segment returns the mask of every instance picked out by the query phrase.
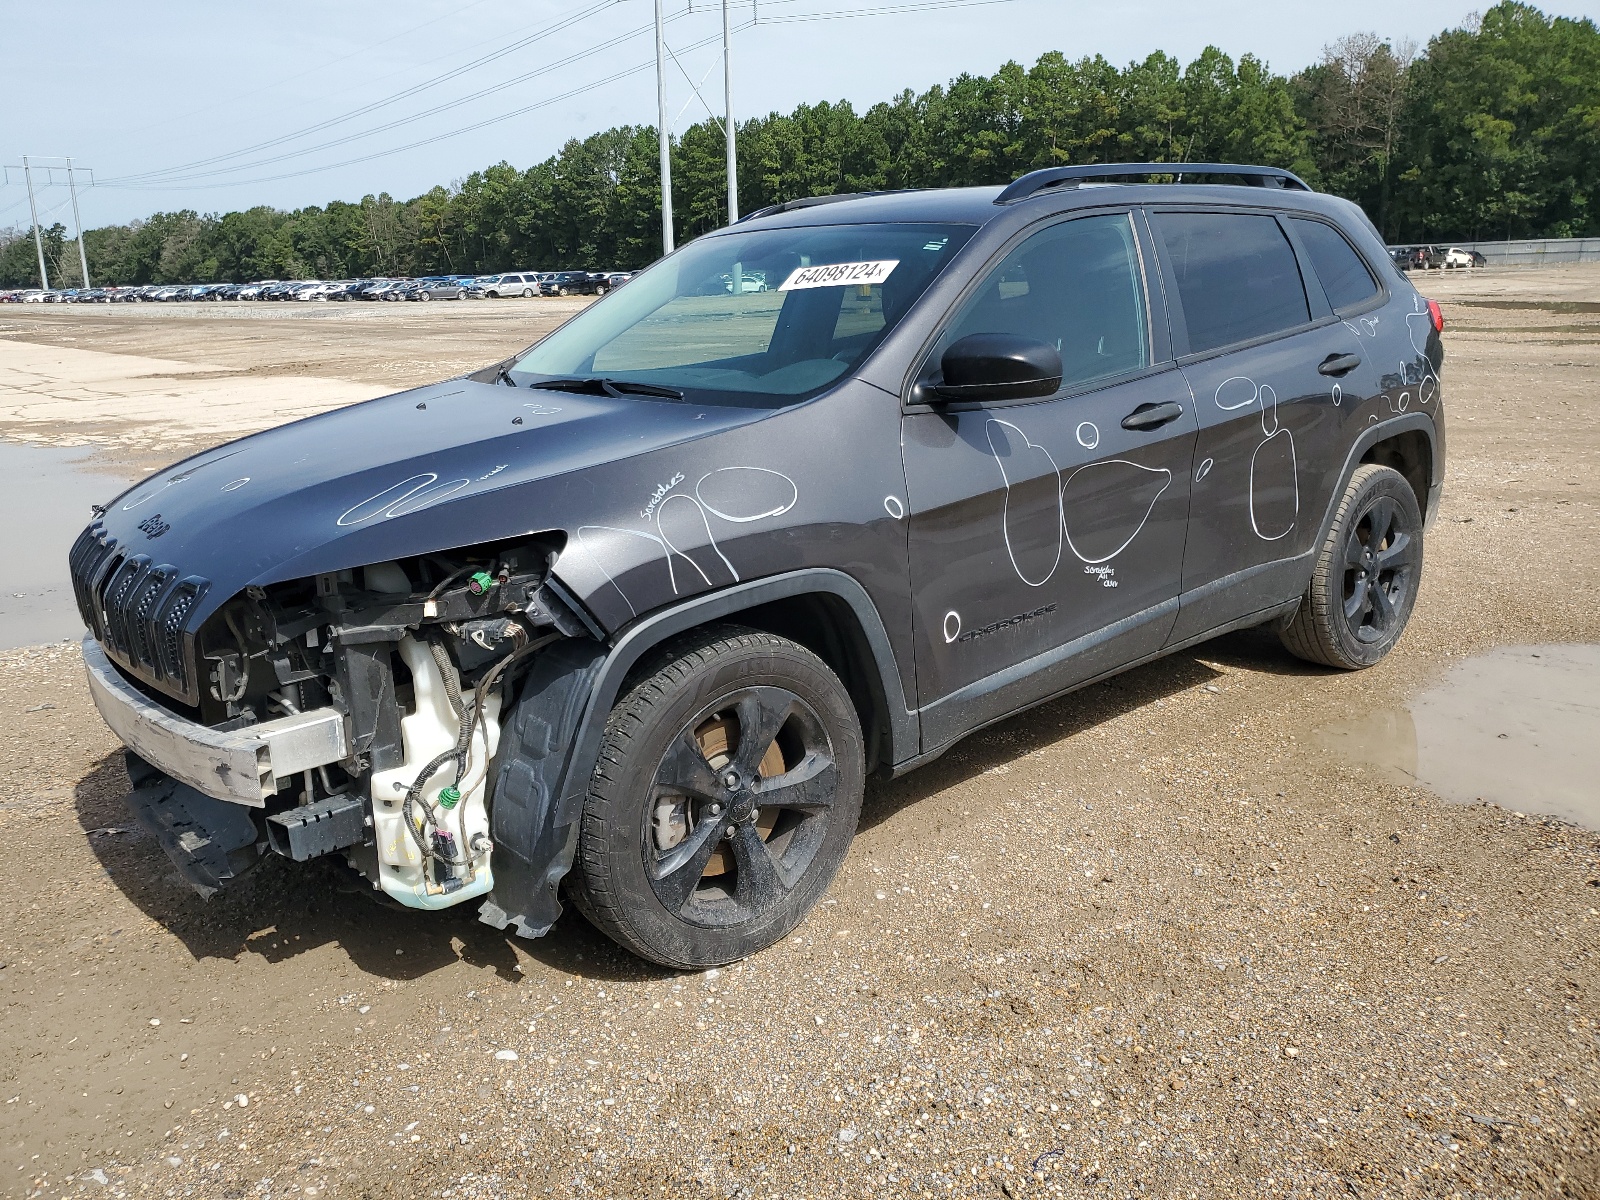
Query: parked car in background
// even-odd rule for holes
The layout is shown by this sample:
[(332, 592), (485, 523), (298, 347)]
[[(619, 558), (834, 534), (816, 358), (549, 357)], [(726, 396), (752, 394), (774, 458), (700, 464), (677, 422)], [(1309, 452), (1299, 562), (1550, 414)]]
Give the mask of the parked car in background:
[(609, 290), (614, 290), (622, 286), (630, 280), (633, 276), (634, 272), (612, 272), (607, 274), (606, 279), (606, 285)]
[(422, 301), (440, 299), (463, 299), (465, 295), (465, 288), (462, 282), (454, 278), (419, 280), (413, 294), (407, 298)]
[(540, 293), (539, 275), (533, 272), (514, 272), (489, 277), (482, 283), (484, 296), (497, 298), (513, 296), (531, 297)]
[(540, 284), (540, 293), (545, 296), (592, 295), (603, 295), (609, 290), (605, 276), (584, 271), (564, 271), (553, 273)]
[(1459, 269), (1485, 266), (1488, 262), (1482, 254), (1474, 250), (1451, 246), (1445, 250), (1441, 260), (1442, 269)]

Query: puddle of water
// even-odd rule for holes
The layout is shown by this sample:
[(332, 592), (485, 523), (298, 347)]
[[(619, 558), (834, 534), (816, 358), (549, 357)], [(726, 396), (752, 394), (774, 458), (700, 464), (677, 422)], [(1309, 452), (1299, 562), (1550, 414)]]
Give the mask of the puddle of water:
[(11, 511), (16, 518), (0, 527), (0, 650), (82, 636), (83, 626), (76, 608), (67, 568), (69, 547), (92, 517), (91, 504), (106, 502), (125, 488), (130, 481), (88, 460), (83, 448), (45, 447), (0, 443), (0, 508)]
[(1518, 811), (1548, 813), (1600, 830), (1600, 645), (1503, 646), (1454, 666), (1439, 684), (1418, 696), (1405, 709), (1383, 710), (1318, 730), (1319, 741), (1349, 758), (1368, 763), (1389, 779), (1425, 785), (1448, 800), (1470, 803), (1484, 799)]

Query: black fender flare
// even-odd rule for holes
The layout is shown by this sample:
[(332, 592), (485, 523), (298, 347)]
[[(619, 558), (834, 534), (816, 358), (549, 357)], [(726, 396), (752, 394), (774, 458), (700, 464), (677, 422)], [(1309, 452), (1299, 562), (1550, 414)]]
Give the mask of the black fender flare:
[(559, 643), (537, 659), (509, 712), (496, 757), (491, 822), (495, 845), (494, 888), (479, 910), (480, 919), (502, 930), (512, 924), (523, 937), (537, 937), (548, 931), (562, 911), (558, 890), (575, 857), (582, 806), (607, 722), (630, 672), (647, 653), (681, 633), (775, 601), (822, 593), (842, 601), (854, 616), (872, 661), (863, 667), (882, 717), (890, 762), (914, 759), (920, 750), (920, 722), (906, 702), (893, 649), (882, 619), (864, 587), (850, 575), (832, 568), (810, 568), (745, 582), (656, 611), (628, 625), (609, 646), (585, 638)]
[(1330, 493), (1318, 536), (1310, 552), (1313, 557), (1323, 544), (1330, 528), (1339, 502), (1350, 479), (1366, 452), (1375, 445), (1399, 434), (1414, 430), (1421, 431), (1428, 440), (1431, 459), (1428, 494), (1422, 507), (1425, 524), (1431, 524), (1437, 512), (1445, 473), (1444, 444), (1434, 417), (1431, 413), (1409, 412), (1368, 426), (1356, 439), (1347, 455), (1341, 474), (1339, 486)]

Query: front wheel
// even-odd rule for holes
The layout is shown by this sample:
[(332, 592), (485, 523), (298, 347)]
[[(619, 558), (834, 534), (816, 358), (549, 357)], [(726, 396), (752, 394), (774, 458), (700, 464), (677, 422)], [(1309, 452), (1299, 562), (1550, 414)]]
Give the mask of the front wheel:
[(839, 679), (810, 650), (773, 634), (726, 626), (678, 643), (613, 708), (586, 799), (569, 893), (587, 918), (620, 945), (655, 964), (697, 970), (745, 958), (783, 938), (821, 897), (843, 862), (857, 825), (864, 784), (862, 734), (854, 705)]
[(1332, 526), (1317, 558), (1310, 585), (1295, 614), (1280, 636), (1287, 650), (1304, 660), (1342, 669), (1359, 669), (1375, 665), (1394, 647), (1405, 628), (1414, 605), (1423, 563), (1423, 520), (1415, 492), (1406, 478), (1391, 468), (1368, 464), (1357, 467), (1338, 505)]
[(595, 293), (596, 297), (604, 297), (607, 293), (607, 289), (604, 285), (596, 286)]

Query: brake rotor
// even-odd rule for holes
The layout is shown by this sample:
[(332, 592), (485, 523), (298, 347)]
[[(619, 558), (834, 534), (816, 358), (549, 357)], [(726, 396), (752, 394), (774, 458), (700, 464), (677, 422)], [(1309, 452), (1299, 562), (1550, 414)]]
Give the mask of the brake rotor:
[[(695, 737), (702, 753), (713, 770), (720, 770), (731, 762), (733, 752), (737, 745), (738, 724), (735, 718), (718, 713), (695, 729)], [(758, 777), (768, 779), (784, 773), (786, 767), (780, 747), (775, 737), (766, 750), (757, 768)], [(721, 876), (735, 869), (733, 855), (725, 845), (719, 844), (708, 861), (701, 878)], [(771, 838), (779, 814), (775, 808), (761, 809), (755, 825), (763, 840)]]

